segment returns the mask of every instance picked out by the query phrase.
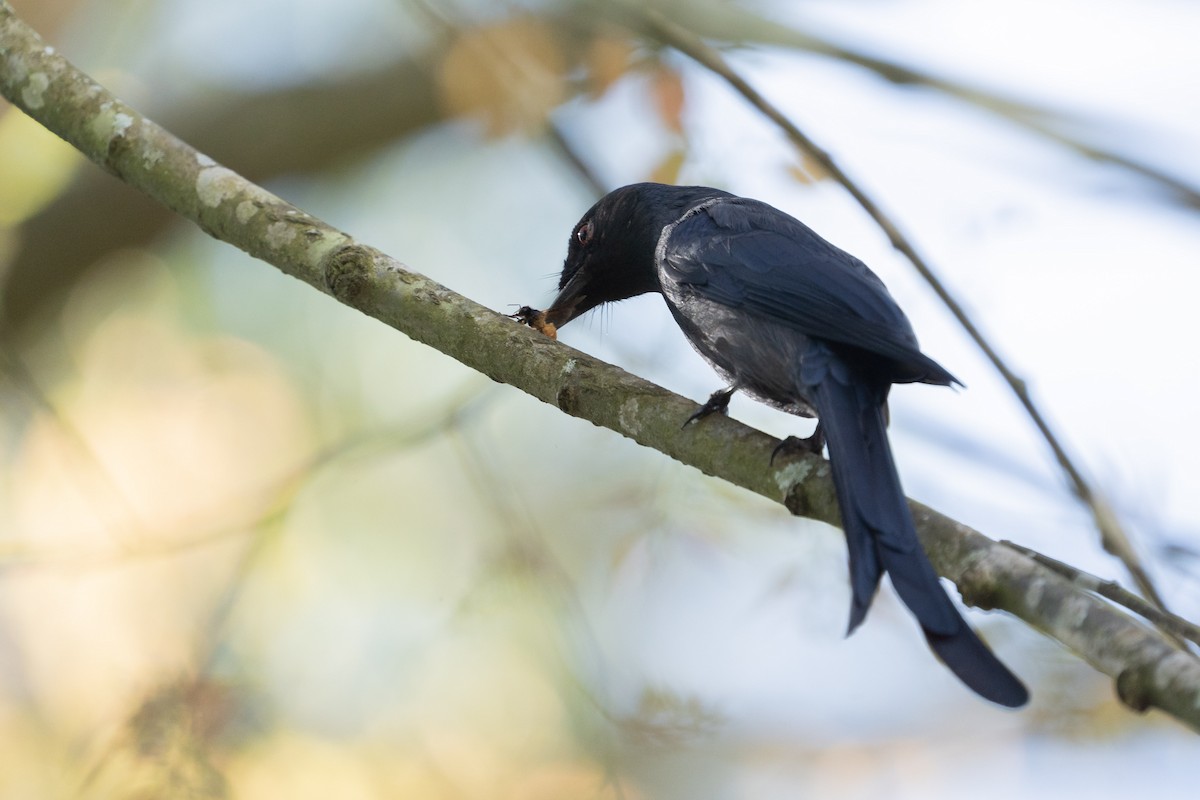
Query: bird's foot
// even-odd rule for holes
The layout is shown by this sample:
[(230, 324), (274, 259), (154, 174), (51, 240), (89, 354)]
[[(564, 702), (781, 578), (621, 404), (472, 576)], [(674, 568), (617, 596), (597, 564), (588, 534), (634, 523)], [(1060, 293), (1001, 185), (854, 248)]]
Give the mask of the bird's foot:
[(825, 437), (822, 428), (819, 423), (811, 436), (803, 437), (789, 436), (781, 440), (772, 452), (769, 462), (772, 466), (776, 458), (782, 455), (790, 456), (803, 455), (820, 455), (825, 445)]
[(726, 414), (731, 397), (736, 390), (734, 386), (714, 391), (705, 403), (682, 424), (681, 428), (685, 428), (692, 423), (715, 413)]

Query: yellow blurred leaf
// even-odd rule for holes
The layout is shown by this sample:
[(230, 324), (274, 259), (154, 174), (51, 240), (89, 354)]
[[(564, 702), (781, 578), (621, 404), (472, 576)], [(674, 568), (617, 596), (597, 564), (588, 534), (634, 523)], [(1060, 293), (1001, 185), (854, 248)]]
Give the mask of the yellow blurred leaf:
[(518, 781), (507, 795), (510, 800), (560, 800), (567, 798), (585, 800), (636, 800), (644, 795), (625, 781), (615, 784), (612, 776), (594, 765), (583, 763), (551, 763), (534, 769)]
[(680, 169), (682, 168), (686, 155), (682, 149), (675, 149), (666, 156), (654, 169), (647, 180), (658, 183), (673, 184), (677, 182)]
[[(380, 793), (380, 787), (389, 783), (388, 765), (375, 763), (363, 751), (329, 740), (290, 732), (275, 735), (239, 753), (229, 766), (228, 775), (234, 797), (246, 800), (271, 800), (275, 798), (294, 800), (324, 800), (331, 798), (350, 800), (370, 800), (381, 796), (427, 798), (446, 797), (436, 790), (437, 783), (420, 776), (406, 780), (394, 788), (405, 788), (408, 792)], [(426, 795), (426, 789), (435, 789)]]
[(631, 64), (635, 45), (627, 38), (607, 35), (601, 35), (592, 40), (588, 46), (584, 61), (586, 65), (590, 92), (595, 97), (602, 96), (610, 87), (627, 73)]
[[(129, 250), (75, 288), (61, 313), (60, 328), (73, 370), (37, 386), (45, 402), (30, 418), (9, 456), (2, 556), (62, 567), (32, 570), (20, 580), (0, 583), (6, 635), (22, 653), (24, 692), (46, 725), (77, 737), (119, 717), (163, 672), (195, 659), (199, 621), (210, 616), (214, 587), (224, 586), (249, 538), (243, 534), (274, 507), (283, 485), (312, 459), (313, 438), (306, 406), (282, 365), (267, 351), (234, 337), (205, 335), (187, 326), (178, 310), (183, 291), (164, 262)], [(170, 555), (202, 543), (184, 558), (146, 557)], [(63, 657), (64, 652), (86, 654), (85, 659)]]
[(33, 215), (54, 199), (70, 180), (78, 166), (85, 161), (76, 150), (16, 109), (12, 108), (0, 116), (0, 184), (0, 225), (15, 225)]
[(801, 152), (799, 156), (799, 162), (789, 166), (787, 170), (789, 176), (799, 183), (807, 185), (827, 180), (829, 176), (824, 167), (807, 153)]
[(673, 132), (682, 133), (682, 117), (685, 101), (685, 93), (682, 77), (678, 71), (661, 65), (651, 73), (651, 94), (654, 105), (665, 126)]
[(515, 131), (535, 133), (545, 125), (548, 115), (566, 96), (564, 81), (566, 60), (551, 28), (532, 17), (517, 17), (490, 25), (464, 31), (449, 48), (438, 73), (438, 84), (443, 107), (450, 116), (477, 116), (483, 118), (488, 133), (493, 136)]

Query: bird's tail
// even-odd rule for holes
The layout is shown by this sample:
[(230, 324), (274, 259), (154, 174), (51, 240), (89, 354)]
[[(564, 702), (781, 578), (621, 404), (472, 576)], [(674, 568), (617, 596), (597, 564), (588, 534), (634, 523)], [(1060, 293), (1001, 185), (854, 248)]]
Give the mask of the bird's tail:
[(1029, 696), (1024, 686), (973, 632), (943, 589), (917, 537), (888, 443), (884, 413), (884, 398), (879, 391), (851, 381), (842, 382), (830, 375), (815, 388), (814, 398), (829, 449), (832, 472), (848, 545), (852, 593), (848, 634), (863, 621), (885, 570), (901, 599), (919, 621), (930, 647), (961, 681), (984, 698), (1009, 707), (1023, 706)]

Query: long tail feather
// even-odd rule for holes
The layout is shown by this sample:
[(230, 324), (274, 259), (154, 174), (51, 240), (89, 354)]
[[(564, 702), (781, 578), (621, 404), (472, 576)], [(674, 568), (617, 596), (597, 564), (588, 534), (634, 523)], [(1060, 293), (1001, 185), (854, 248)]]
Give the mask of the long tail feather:
[(1020, 680), (993, 654), (968, 625), (942, 587), (918, 539), (888, 443), (881, 392), (828, 374), (814, 389), (814, 398), (829, 448), (832, 472), (848, 544), (852, 595), (848, 634), (863, 621), (885, 570), (900, 597), (920, 623), (930, 647), (963, 683), (986, 699), (1012, 708), (1026, 703), (1029, 695)]

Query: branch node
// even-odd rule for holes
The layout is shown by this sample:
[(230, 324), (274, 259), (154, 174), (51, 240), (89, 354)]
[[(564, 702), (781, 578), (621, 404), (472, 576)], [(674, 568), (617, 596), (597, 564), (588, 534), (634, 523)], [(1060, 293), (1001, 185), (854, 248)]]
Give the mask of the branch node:
[(792, 515), (802, 517), (807, 517), (811, 516), (810, 505), (808, 498), (801, 484), (793, 484), (787, 492), (783, 502), (785, 506)]
[(1115, 681), (1116, 692), (1121, 702), (1135, 712), (1142, 713), (1146, 712), (1153, 704), (1148, 684), (1148, 666), (1142, 665), (1126, 668), (1120, 672)]
[(956, 582), (963, 602), (967, 606), (989, 611), (1004, 607), (1001, 590), (992, 579), (988, 570), (979, 568), (978, 562), (962, 572), (962, 579)]
[(331, 294), (342, 302), (353, 306), (356, 299), (368, 282), (372, 257), (370, 250), (360, 245), (353, 244), (337, 248), (327, 257), (324, 272), (326, 284)]
[(819, 519), (840, 527), (841, 523), (840, 511), (833, 494), (827, 489), (813, 488), (819, 486), (810, 479), (815, 475), (829, 479), (829, 462), (819, 455), (800, 455), (776, 471), (776, 482), (783, 494), (781, 502), (793, 515), (798, 516)]
[(559, 389), (555, 397), (555, 403), (560, 410), (572, 416), (580, 416), (578, 411), (581, 401), (581, 392), (578, 383), (574, 381), (566, 381)]

